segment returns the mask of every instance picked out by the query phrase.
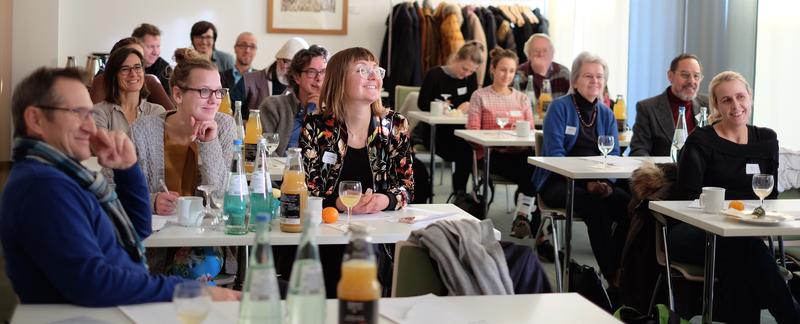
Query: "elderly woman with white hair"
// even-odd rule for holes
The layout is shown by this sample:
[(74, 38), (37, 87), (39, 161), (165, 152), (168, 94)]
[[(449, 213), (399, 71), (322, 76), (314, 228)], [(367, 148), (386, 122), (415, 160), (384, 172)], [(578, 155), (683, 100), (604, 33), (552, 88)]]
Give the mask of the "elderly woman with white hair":
[[(602, 58), (583, 51), (573, 62), (571, 77), (572, 88), (569, 94), (553, 101), (546, 114), (543, 127), (544, 135), (542, 150), (544, 156), (601, 156), (597, 143), (600, 135), (613, 136), (615, 140), (614, 147), (609, 154), (619, 155), (618, 133), (615, 118), (611, 109), (602, 103), (602, 93), (608, 77), (608, 66)], [(574, 181), (574, 206), (576, 214), (583, 218), (587, 226), (591, 247), (603, 275), (611, 286), (616, 286), (616, 275), (628, 225), (626, 214), (626, 207), (631, 197), (626, 191), (621, 190), (611, 178), (587, 181)], [(534, 172), (533, 181), (543, 202), (552, 207), (564, 207), (567, 190), (567, 182), (563, 176), (539, 168)]]

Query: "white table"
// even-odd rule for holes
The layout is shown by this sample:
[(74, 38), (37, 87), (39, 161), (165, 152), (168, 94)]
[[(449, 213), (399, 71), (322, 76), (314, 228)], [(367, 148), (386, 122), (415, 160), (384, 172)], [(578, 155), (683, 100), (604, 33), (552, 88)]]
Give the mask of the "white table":
[[(566, 222), (564, 230), (564, 240), (565, 260), (570, 260), (571, 254), (572, 220), (574, 212), (574, 190), (575, 180), (584, 179), (627, 179), (644, 161), (652, 161), (656, 163), (668, 163), (672, 160), (668, 157), (630, 157), (608, 156), (609, 165), (604, 168), (597, 167), (603, 157), (543, 157), (537, 156), (528, 158), (528, 162), (535, 166), (561, 175), (566, 178)], [(557, 290), (561, 292), (568, 288), (569, 272), (569, 266), (564, 265), (563, 269), (558, 269), (558, 263), (556, 263), (556, 274)]]
[[(471, 319), (474, 318), (476, 323), (595, 323), (599, 324), (612, 323), (621, 323), (610, 315), (576, 293), (567, 294), (540, 294), (530, 295), (435, 297), (452, 309), (462, 310), (458, 314)], [(45, 304), (43, 305), (17, 305), (10, 323), (46, 323), (71, 320), (76, 323), (91, 320), (113, 323), (135, 323), (119, 307), (91, 308), (60, 304)], [(238, 319), (239, 302), (215, 302), (205, 324), (220, 323), (235, 323)], [(173, 306), (169, 303), (151, 303), (138, 306), (140, 311), (151, 310), (152, 314), (169, 314)], [(326, 323), (338, 323), (338, 300), (328, 299), (326, 305)], [(379, 310), (402, 303), (405, 298), (382, 298), (379, 304)], [(164, 317), (152, 323), (178, 323), (177, 318), (168, 318)], [(380, 315), (378, 322), (384, 324), (395, 323)], [(138, 323), (151, 323), (145, 320)]]
[[(706, 244), (704, 278), (714, 278), (715, 268), (716, 236), (728, 237), (800, 235), (800, 221), (785, 222), (776, 226), (765, 226), (748, 224), (735, 221), (722, 214), (707, 214), (700, 209), (687, 207), (691, 201), (651, 201), (649, 205), (650, 209), (706, 231)], [(766, 209), (770, 211), (777, 211), (800, 218), (800, 199), (787, 199), (783, 200), (771, 200), (765, 201)], [(713, 298), (714, 280), (704, 280), (703, 323), (711, 323), (713, 312)], [(746, 201), (747, 204), (758, 205), (760, 201)]]
[[(163, 229), (154, 233), (143, 242), (146, 247), (180, 247), (203, 246), (248, 246), (253, 244), (255, 237), (253, 232), (242, 235), (228, 235), (221, 231), (205, 230), (198, 228), (190, 228), (181, 226), (175, 223), (169, 222)], [(377, 219), (373, 216), (364, 216), (354, 215), (352, 221), (362, 223), (376, 229), (370, 232), (373, 243), (394, 243), (398, 241), (407, 239), (411, 231), (419, 227), (411, 224), (393, 222), (386, 220), (393, 215), (404, 214), (414, 214), (417, 209), (419, 214), (426, 212), (445, 213), (454, 213), (445, 219), (475, 219), (474, 217), (452, 204), (411, 204), (404, 210), (384, 213), (389, 217), (382, 219)], [(317, 245), (348, 244), (348, 236), (343, 232), (325, 224), (321, 224), (317, 238)], [(281, 232), (277, 220), (273, 224), (270, 239), (271, 245), (298, 245), (301, 233), (293, 233)], [(340, 223), (346, 219), (346, 214), (342, 213), (339, 218)], [(501, 233), (495, 229), (495, 236), (499, 239)]]
[(407, 114), (409, 118), (412, 118), (430, 125), (430, 141), (429, 145), (430, 153), (430, 192), (429, 203), (433, 203), (434, 189), (434, 169), (435, 171), (434, 163), (436, 148), (435, 142), (436, 134), (436, 126), (440, 124), (443, 125), (465, 125), (467, 121), (467, 116), (462, 114), (457, 116), (440, 115), (436, 116), (426, 111), (412, 111)]
[(488, 215), (488, 197), (490, 170), (490, 165), (491, 149), (494, 147), (533, 147), (535, 140), (535, 130), (531, 131), (529, 136), (525, 137), (516, 136), (516, 132), (512, 130), (482, 130), (467, 129), (463, 130), (456, 130), (455, 135), (464, 139), (469, 142), (479, 145), (484, 149), (484, 175), (482, 208), (484, 215)]

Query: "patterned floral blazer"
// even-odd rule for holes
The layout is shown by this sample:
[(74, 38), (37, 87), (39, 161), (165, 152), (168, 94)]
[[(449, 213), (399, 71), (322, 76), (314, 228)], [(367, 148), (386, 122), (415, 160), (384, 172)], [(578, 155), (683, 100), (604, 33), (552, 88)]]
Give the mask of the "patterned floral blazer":
[[(375, 186), (374, 192), (387, 195), (390, 201), (386, 210), (400, 210), (412, 200), (414, 185), (412, 166), (412, 156), (409, 144), (408, 123), (405, 117), (388, 109), (382, 116), (373, 116), (369, 129), (368, 146), (368, 155)], [(301, 135), (299, 146), (301, 147), (310, 195), (325, 198), (324, 206), (335, 206), (335, 200), (338, 195), (336, 187), (347, 149), (347, 135), (346, 126), (336, 121), (333, 117), (320, 114), (307, 115)], [(323, 163), (323, 157), (327, 151), (336, 156), (335, 163)]]

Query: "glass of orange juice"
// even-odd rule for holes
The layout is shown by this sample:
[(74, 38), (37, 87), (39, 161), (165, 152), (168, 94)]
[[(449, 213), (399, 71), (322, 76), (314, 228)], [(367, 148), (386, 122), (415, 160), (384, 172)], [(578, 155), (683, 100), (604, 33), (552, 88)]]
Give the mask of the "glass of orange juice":
[(349, 229), (351, 217), (351, 212), (352, 208), (358, 203), (361, 197), (362, 193), (362, 184), (358, 181), (341, 181), (338, 188), (339, 198), (343, 205), (347, 206), (347, 220), (344, 229)]

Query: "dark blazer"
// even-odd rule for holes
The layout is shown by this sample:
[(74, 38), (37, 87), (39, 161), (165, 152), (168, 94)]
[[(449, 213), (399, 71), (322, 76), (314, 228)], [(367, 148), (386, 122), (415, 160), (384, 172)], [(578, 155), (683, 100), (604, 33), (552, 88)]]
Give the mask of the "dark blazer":
[(244, 102), (243, 107), (248, 110), (253, 109), (259, 109), (259, 107), (265, 98), (271, 95), (272, 91), (272, 83), (268, 78), (266, 69), (262, 70), (259, 70), (252, 72), (245, 73), (242, 79), (244, 82)]
[(233, 68), (225, 71), (220, 72), (221, 83), (223, 88), (228, 88), (230, 92), (231, 103), (238, 101), (242, 102), (242, 118), (246, 121), (249, 117), (249, 110), (245, 104), (245, 99), (244, 78), (241, 78), (238, 83), (235, 83), (233, 73)]
[[(636, 106), (637, 113), (635, 123), (633, 127), (633, 137), (630, 145), (631, 149), (630, 156), (669, 156), (675, 127), (667, 93), (666, 91), (670, 91), (669, 87), (663, 93), (658, 95), (638, 102)], [(687, 115), (693, 116), (700, 111), (700, 107), (708, 107), (708, 97), (704, 95), (699, 95), (692, 101), (693, 111), (687, 111)]]

